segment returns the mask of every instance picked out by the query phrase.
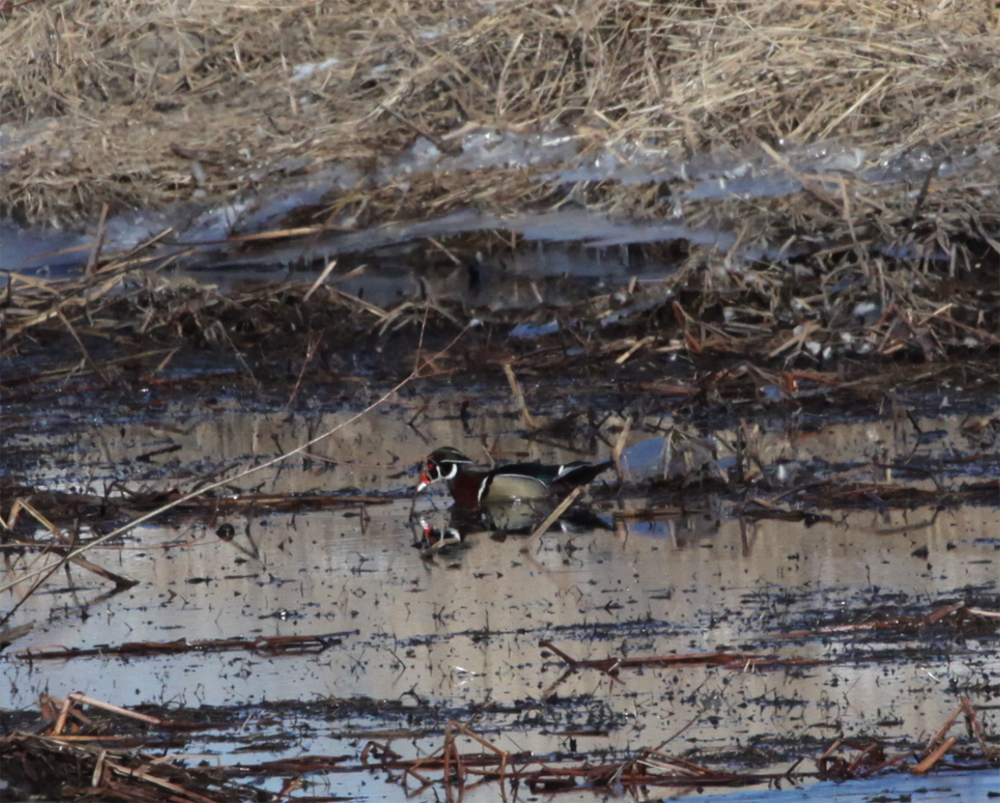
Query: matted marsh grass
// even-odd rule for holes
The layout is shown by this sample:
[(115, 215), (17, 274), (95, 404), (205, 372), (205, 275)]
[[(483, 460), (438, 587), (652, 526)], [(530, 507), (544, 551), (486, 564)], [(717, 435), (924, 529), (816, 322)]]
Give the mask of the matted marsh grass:
[[(872, 240), (915, 243), (918, 255), (939, 246), (957, 262), (972, 267), (983, 254), (967, 254), (966, 241), (994, 243), (999, 218), (996, 185), (1000, 123), (1000, 17), (994, 4), (911, 2), (717, 2), (705, 6), (676, 3), (584, 2), (554, 6), (527, 2), (430, 4), (398, 0), (376, 3), (140, 3), (116, 0), (96, 5), (76, 1), (16, 6), (2, 22), (0, 69), (3, 173), (0, 212), (27, 220), (95, 221), (103, 203), (116, 210), (227, 197), (239, 190), (261, 190), (332, 163), (352, 162), (366, 171), (401, 154), (421, 135), (448, 152), (469, 127), (566, 132), (587, 152), (630, 142), (682, 161), (700, 153), (828, 141), (858, 148), (871, 160), (915, 148), (928, 157), (928, 183), (915, 201), (912, 187), (877, 188), (843, 178), (839, 194), (808, 188), (789, 199), (686, 203), (685, 216), (739, 229), (741, 243), (818, 235), (864, 254)], [(495, 213), (554, 208), (568, 200), (633, 216), (659, 218), (672, 211), (669, 186), (582, 182), (567, 192), (535, 170), (517, 167), (414, 177), (406, 183), (365, 179), (365, 187), (328, 198), (320, 222), (339, 210), (354, 225), (413, 219), (469, 206)], [(971, 173), (931, 176), (942, 161), (977, 148), (982, 159)]]
[[(650, 285), (634, 282), (622, 289), (607, 288), (561, 306), (542, 304), (523, 310), (474, 308), (446, 295), (401, 301), (384, 308), (320, 282), (269, 284), (221, 293), (210, 285), (163, 276), (144, 256), (110, 261), (86, 276), (60, 279), (12, 275), (2, 305), (3, 388), (11, 400), (46, 397), (73, 387), (110, 389), (139, 381), (167, 388), (175, 371), (196, 371), (201, 387), (237, 381), (253, 388), (287, 385), (290, 405), (302, 383), (337, 381), (364, 382), (360, 375), (404, 376), (418, 363), (423, 379), (449, 374), (452, 381), (502, 380), (508, 370), (533, 383), (550, 376), (587, 377), (687, 407), (751, 402), (803, 406), (882, 399), (888, 394), (941, 387), (942, 381), (971, 390), (997, 387), (1000, 315), (994, 270), (980, 270), (961, 278), (878, 257), (864, 267), (848, 262), (825, 273), (815, 259), (791, 267), (735, 272), (720, 264), (689, 264), (672, 277)], [(547, 332), (526, 339), (510, 336), (514, 325), (549, 325)], [(430, 362), (422, 361), (459, 333), (459, 343)], [(414, 350), (419, 332), (426, 333), (426, 348)]]

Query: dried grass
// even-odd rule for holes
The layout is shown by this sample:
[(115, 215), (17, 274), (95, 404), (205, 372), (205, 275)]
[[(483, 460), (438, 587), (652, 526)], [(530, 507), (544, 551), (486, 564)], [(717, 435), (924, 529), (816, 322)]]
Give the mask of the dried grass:
[[(1000, 141), (1000, 19), (993, 3), (772, 1), (760, 3), (656, 4), (610, 0), (552, 5), (527, 2), (430, 4), (404, 0), (369, 3), (143, 3), (115, 0), (99, 4), (73, 1), (18, 6), (2, 24), (0, 78), (3, 173), (0, 212), (32, 219), (91, 220), (105, 201), (117, 209), (215, 197), (269, 185), (344, 159), (366, 167), (394, 158), (422, 134), (447, 148), (468, 124), (527, 130), (568, 130), (589, 150), (627, 141), (654, 145), (677, 158), (759, 142), (840, 140), (876, 153), (941, 142), (953, 152)], [(369, 188), (368, 222), (424, 216), (469, 204), (498, 212), (557, 203), (550, 187), (524, 170), (492, 170)], [(702, 215), (719, 223), (738, 221), (749, 237), (769, 229), (846, 233), (852, 221), (874, 216), (889, 235), (914, 207), (903, 192), (863, 189), (850, 209), (834, 210), (803, 192), (787, 201), (715, 204)], [(928, 196), (924, 217), (942, 222), (923, 238), (938, 240), (952, 232), (978, 237), (998, 224), (995, 168), (981, 175), (940, 182)], [(648, 190), (611, 184), (584, 197), (591, 203), (634, 214), (661, 215)], [(326, 67), (301, 78), (295, 67), (330, 60)]]
[[(524, 2), (426, 4), (414, 1), (239, 4), (70, 1), (16, 6), (0, 24), (0, 162), (0, 215), (83, 224), (126, 208), (227, 199), (241, 191), (266, 193), (292, 178), (347, 162), (364, 178), (287, 222), (299, 230), (262, 234), (258, 248), (294, 235), (312, 242), (331, 221), (353, 228), (426, 219), (469, 207), (493, 214), (551, 210), (571, 202), (637, 219), (674, 216), (686, 181), (560, 185), (546, 168), (442, 170), (380, 180), (375, 167), (393, 162), (421, 136), (452, 153), (469, 127), (564, 132), (586, 153), (635, 145), (681, 162), (703, 154), (752, 153), (796, 176), (804, 189), (784, 197), (686, 200), (681, 211), (686, 225), (733, 232), (740, 247), (787, 249), (802, 255), (792, 272), (780, 264), (749, 271), (725, 254), (679, 248), (688, 263), (668, 285), (684, 302), (672, 309), (654, 302), (663, 289), (627, 294), (649, 314), (648, 331), (617, 331), (587, 349), (623, 364), (639, 350), (768, 355), (769, 365), (812, 369), (826, 356), (940, 362), (996, 358), (998, 307), (990, 272), (976, 269), (1000, 264), (1000, 66), (1000, 16), (992, 3), (770, 1), (761, 3), (663, 4), (601, 0), (554, 5)], [(253, 348), (307, 355), (300, 369), (326, 359), (316, 339), (364, 330), (384, 335), (418, 323), (423, 307), (415, 301), (384, 310), (337, 292), (293, 288), (222, 298), (207, 288), (179, 287), (145, 270), (146, 261), (112, 255), (102, 268), (95, 257), (84, 280), (15, 279), (6, 293), (4, 347), (16, 351), (53, 337), (68, 343), (83, 362), (46, 375), (88, 374), (108, 383), (122, 370), (114, 355), (87, 336), (130, 319), (140, 339), (145, 368), (155, 372), (183, 343)], [(905, 181), (865, 183), (855, 175), (804, 176), (783, 160), (781, 142), (833, 142), (875, 158), (909, 156), (917, 166), (976, 152), (976, 167), (949, 172), (911, 171)], [(413, 251), (430, 263), (443, 250), (451, 262), (515, 246), (517, 238), (482, 233)], [(600, 295), (565, 313), (603, 322), (618, 304)], [(467, 311), (448, 310), (444, 294), (426, 307), (455, 324)], [(860, 324), (857, 309), (874, 304), (882, 318)], [(913, 259), (898, 261), (885, 256), (887, 246), (905, 246)], [(933, 254), (950, 256), (948, 270), (926, 270)], [(292, 335), (304, 326), (314, 344), (304, 350)], [(548, 358), (565, 367), (561, 349)], [(665, 245), (643, 245), (648, 256)]]

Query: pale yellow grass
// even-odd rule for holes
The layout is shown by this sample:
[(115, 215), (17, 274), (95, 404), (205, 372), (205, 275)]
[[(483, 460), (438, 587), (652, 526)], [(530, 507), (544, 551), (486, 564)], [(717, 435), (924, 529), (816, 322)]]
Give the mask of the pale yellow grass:
[[(158, 2), (70, 0), (23, 5), (0, 24), (1, 213), (29, 219), (94, 220), (105, 202), (112, 210), (189, 200), (225, 198), (242, 189), (258, 189), (345, 159), (363, 168), (396, 158), (422, 134), (449, 148), (449, 135), (469, 124), (528, 130), (565, 130), (576, 134), (586, 150), (624, 141), (655, 142), (680, 160), (708, 150), (758, 143), (841, 141), (874, 154), (930, 142), (955, 150), (1000, 142), (1000, 23), (995, 3), (784, 0), (700, 3), (612, 2), (372, 2)], [(550, 189), (528, 172), (491, 170), (454, 177), (417, 177), (405, 191), (393, 186), (367, 188), (369, 221), (414, 217), (470, 204), (501, 212), (548, 203)], [(788, 204), (721, 204), (702, 214), (722, 222), (760, 217), (749, 229), (850, 228), (851, 217), (882, 213), (876, 228), (888, 231), (912, 209), (912, 200), (873, 193), (836, 211), (808, 194)], [(977, 226), (996, 226), (998, 200), (987, 173), (933, 186), (925, 208), (947, 220), (949, 229), (973, 234)], [(613, 185), (585, 199), (625, 213), (660, 215), (647, 190)], [(304, 78), (295, 72), (303, 64), (325, 65)]]

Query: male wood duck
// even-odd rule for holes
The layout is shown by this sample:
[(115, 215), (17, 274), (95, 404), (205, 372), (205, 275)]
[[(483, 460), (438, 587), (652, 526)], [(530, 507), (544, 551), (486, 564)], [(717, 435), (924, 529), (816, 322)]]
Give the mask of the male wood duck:
[(576, 461), (562, 465), (546, 465), (538, 462), (505, 464), (492, 469), (475, 466), (472, 460), (453, 447), (442, 447), (432, 453), (423, 465), (418, 492), (437, 480), (445, 480), (458, 507), (477, 510), (485, 505), (520, 500), (536, 500), (564, 496), (577, 487), (592, 482), (598, 475), (615, 465), (610, 460), (595, 464)]

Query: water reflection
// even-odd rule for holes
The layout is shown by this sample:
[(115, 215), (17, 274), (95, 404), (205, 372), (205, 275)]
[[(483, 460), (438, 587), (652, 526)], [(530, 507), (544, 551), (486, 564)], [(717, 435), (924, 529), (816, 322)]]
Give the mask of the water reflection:
[[(752, 740), (763, 745), (835, 731), (892, 739), (937, 731), (961, 694), (985, 700), (979, 680), (1000, 674), (994, 635), (956, 638), (949, 629), (832, 631), (820, 637), (785, 638), (787, 633), (905, 613), (920, 615), (944, 600), (996, 599), (996, 573), (996, 508), (838, 510), (814, 522), (738, 517), (738, 499), (703, 492), (703, 466), (719, 466), (736, 432), (698, 433), (667, 417), (636, 420), (623, 461), (631, 478), (620, 488), (595, 484), (584, 501), (523, 552), (540, 508), (491, 510), (451, 548), (423, 557), (415, 527), (448, 528), (456, 521), (446, 492), (413, 498), (414, 471), (432, 443), (453, 443), (470, 454), (487, 442), (499, 454), (551, 463), (607, 457), (623, 422), (613, 416), (604, 421), (606, 440), (571, 437), (566, 447), (524, 439), (514, 406), (500, 401), (463, 422), (460, 398), (417, 398), (370, 416), (315, 448), (332, 462), (300, 461), (266, 473), (252, 491), (260, 495), (360, 488), (386, 502), (277, 513), (251, 505), (143, 527), (122, 543), (91, 552), (90, 558), (141, 581), (135, 589), (109, 596), (104, 582), (76, 570), (27, 600), (10, 625), (35, 625), (14, 649), (115, 645), (131, 642), (338, 634), (341, 643), (313, 654), (271, 655), (251, 650), (25, 661), (9, 654), (2, 665), (8, 706), (32, 707), (40, 691), (78, 690), (123, 705), (149, 702), (241, 706), (258, 718), (250, 754), (227, 732), (198, 735), (197, 752), (215, 753), (222, 763), (254, 760), (253, 745), (273, 737), (278, 753), (355, 754), (366, 731), (405, 730), (392, 748), (411, 758), (437, 748), (442, 718), (476, 713), (498, 747), (546, 754), (567, 748), (566, 733), (600, 732), (599, 748), (623, 751), (659, 744), (690, 722), (676, 748), (709, 751)], [(100, 482), (176, 485), (179, 471), (268, 458), (279, 442), (297, 443), (348, 415), (320, 408), (304, 414), (223, 406), (197, 413), (178, 403), (171, 428), (154, 432), (139, 418), (50, 433), (15, 431), (6, 446), (41, 446), (60, 455), (60, 462), (38, 462), (32, 481), (55, 489)], [(780, 458), (838, 472), (871, 454), (914, 452), (892, 420), (829, 424), (796, 440), (785, 426), (761, 432), (755, 453), (767, 467)], [(579, 659), (739, 650), (780, 659), (818, 661), (805, 670), (736, 671), (716, 666), (629, 669), (613, 679), (594, 669), (564, 675), (565, 665), (542, 640)], [(399, 787), (351, 775), (325, 777), (337, 792), (402, 801)], [(916, 445), (928, 457), (951, 452), (966, 418), (957, 412), (922, 428), (951, 433)], [(324, 703), (316, 712), (296, 709), (294, 746), (275, 702)], [(371, 716), (357, 700), (399, 700), (405, 714)], [(139, 478), (130, 459), (167, 443), (179, 448), (150, 458)], [(666, 473), (675, 483), (661, 491), (642, 483)], [(416, 406), (427, 410), (418, 432), (408, 425)], [(5, 578), (22, 569), (8, 561)], [(560, 418), (538, 416), (542, 427)], [(260, 746), (261, 759), (277, 757)]]

